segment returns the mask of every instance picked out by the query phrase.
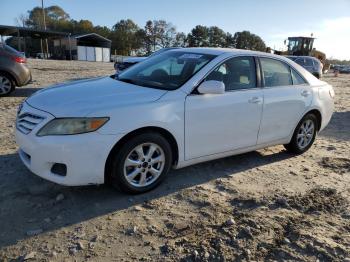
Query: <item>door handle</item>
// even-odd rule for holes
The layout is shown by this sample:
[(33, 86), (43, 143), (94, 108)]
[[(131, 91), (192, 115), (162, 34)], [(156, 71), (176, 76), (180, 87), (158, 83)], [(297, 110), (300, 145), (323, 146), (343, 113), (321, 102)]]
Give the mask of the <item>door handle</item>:
[(262, 99), (259, 97), (253, 97), (247, 101), (250, 103), (254, 103), (257, 104), (262, 102)]
[(310, 91), (306, 90), (303, 90), (301, 93), (302, 96), (306, 97), (310, 95)]

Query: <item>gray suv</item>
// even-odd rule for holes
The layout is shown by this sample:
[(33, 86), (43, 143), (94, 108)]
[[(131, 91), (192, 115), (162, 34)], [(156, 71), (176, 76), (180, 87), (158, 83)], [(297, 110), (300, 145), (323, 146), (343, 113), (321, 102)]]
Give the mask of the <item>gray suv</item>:
[(322, 76), (323, 65), (322, 64), (317, 58), (309, 56), (286, 56), (290, 59), (297, 63), (303, 67), (311, 73), (316, 77), (319, 78), (323, 77)]
[(31, 81), (31, 73), (29, 69), (26, 64), (26, 59), (23, 53), (21, 53), (9, 46), (4, 44), (0, 44), (0, 96), (4, 96), (9, 94), (14, 91), (16, 86), (23, 86), (27, 84), (27, 83)]

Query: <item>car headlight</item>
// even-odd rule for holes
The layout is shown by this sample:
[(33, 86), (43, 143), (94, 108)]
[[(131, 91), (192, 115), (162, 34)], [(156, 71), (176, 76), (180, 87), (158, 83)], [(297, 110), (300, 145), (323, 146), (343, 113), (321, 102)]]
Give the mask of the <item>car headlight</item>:
[(69, 135), (86, 133), (95, 131), (104, 125), (109, 119), (108, 117), (103, 117), (99, 118), (60, 118), (52, 120), (39, 130), (37, 136), (60, 135)]

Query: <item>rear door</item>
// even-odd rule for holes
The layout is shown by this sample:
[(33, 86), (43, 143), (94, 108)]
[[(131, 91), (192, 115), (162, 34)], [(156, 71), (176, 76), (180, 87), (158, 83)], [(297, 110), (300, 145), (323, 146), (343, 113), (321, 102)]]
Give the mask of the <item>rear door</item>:
[(310, 87), (300, 74), (283, 61), (275, 59), (261, 57), (260, 61), (262, 72), (262, 77), (264, 85), (263, 91), (264, 97), (264, 102), (262, 119), (258, 139), (258, 144), (270, 143), (271, 142), (287, 138), (291, 133), (312, 101), (312, 93)]

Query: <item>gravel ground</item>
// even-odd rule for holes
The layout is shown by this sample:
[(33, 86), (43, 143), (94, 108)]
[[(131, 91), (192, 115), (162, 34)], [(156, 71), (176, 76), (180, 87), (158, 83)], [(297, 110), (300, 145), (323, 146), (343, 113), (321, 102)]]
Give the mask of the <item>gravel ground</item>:
[(55, 261), (255, 261), (271, 260), (310, 261), (350, 261), (350, 75), (341, 75), (335, 79), (330, 73), (323, 79), (333, 85), (336, 92), (336, 111), (329, 126), (319, 135), (313, 147), (305, 154), (298, 156), (290, 155), (280, 146), (270, 148), (197, 165), (172, 172), (161, 186), (149, 193), (136, 196), (122, 194), (107, 186), (76, 187), (72, 188), (55, 185), (32, 174), (24, 167), (16, 153), (17, 148), (14, 139), (16, 108), (21, 101), (37, 90), (55, 83), (114, 73), (112, 63), (77, 62), (29, 60), (34, 82), (26, 87), (18, 88), (11, 96), (0, 98), (0, 261), (22, 260)]

